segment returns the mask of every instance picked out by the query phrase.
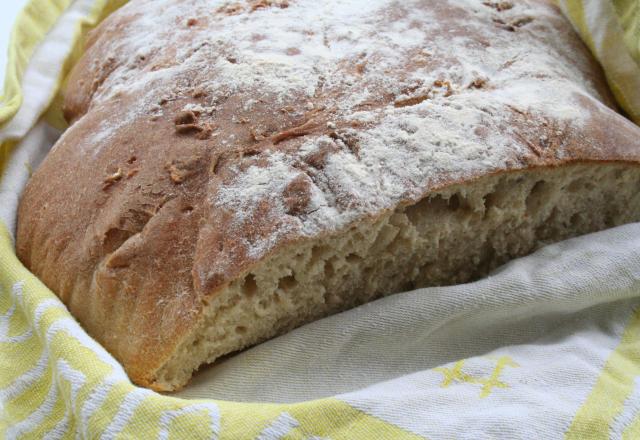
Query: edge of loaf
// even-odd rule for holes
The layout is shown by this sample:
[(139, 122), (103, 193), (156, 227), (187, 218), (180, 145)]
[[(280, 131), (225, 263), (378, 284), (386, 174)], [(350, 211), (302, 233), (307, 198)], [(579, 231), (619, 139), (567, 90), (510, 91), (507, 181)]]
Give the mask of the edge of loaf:
[[(87, 52), (71, 74), (65, 104), (67, 118), (73, 122), (28, 184), (19, 209), (17, 252), (24, 263), (56, 292), (88, 331), (122, 362), (134, 382), (163, 391), (183, 387), (195, 368), (227, 352), (237, 350), (305, 322), (404, 288), (472, 280), (509, 258), (528, 253), (540, 244), (638, 218), (638, 129), (615, 111), (601, 71), (554, 5), (545, 1), (522, 1), (505, 10), (490, 2), (472, 4), (463, 0), (394, 2), (389, 0), (222, 2), (216, 7), (203, 0), (164, 0), (154, 2), (155, 15), (147, 14), (149, 0), (134, 0), (106, 20), (90, 37)], [(459, 254), (460, 236), (469, 241), (469, 257), (447, 258)], [(333, 244), (314, 256), (322, 239)]]

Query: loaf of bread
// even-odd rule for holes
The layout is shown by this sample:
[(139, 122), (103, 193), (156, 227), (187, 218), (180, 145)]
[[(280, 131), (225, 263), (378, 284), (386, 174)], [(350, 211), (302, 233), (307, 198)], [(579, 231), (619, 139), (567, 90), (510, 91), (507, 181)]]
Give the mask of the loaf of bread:
[(87, 40), (87, 50), (68, 80), (64, 112), (71, 125), (29, 181), (19, 208), (17, 251), (23, 263), (59, 296), (87, 331), (121, 362), (134, 382), (160, 391), (182, 388), (199, 366), (319, 318), (405, 289), (470, 281), (546, 243), (640, 219), (640, 129), (617, 112), (598, 65), (551, 1), (409, 0), (132, 0), (98, 27)]

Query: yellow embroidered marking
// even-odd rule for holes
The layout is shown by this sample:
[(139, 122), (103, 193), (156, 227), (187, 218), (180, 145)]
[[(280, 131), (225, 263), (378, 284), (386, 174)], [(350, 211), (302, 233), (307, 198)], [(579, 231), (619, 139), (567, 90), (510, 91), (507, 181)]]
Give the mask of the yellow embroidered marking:
[(465, 360), (458, 361), (450, 368), (443, 367), (435, 368), (434, 370), (442, 373), (444, 377), (440, 387), (446, 388), (453, 383), (465, 383), (478, 384), (482, 385), (480, 396), (482, 399), (490, 395), (493, 388), (509, 388), (509, 385), (499, 380), (501, 374), (505, 367), (519, 367), (519, 365), (506, 355), (496, 359), (496, 365), (489, 377), (477, 377), (464, 373), (462, 370)]
[(469, 382), (473, 379), (466, 374), (462, 373), (462, 368), (464, 364), (465, 360), (464, 359), (455, 363), (453, 367), (449, 369), (450, 368), (442, 367), (433, 369), (442, 373), (444, 377), (441, 387), (447, 387), (454, 382)]
[(577, 413), (566, 434), (566, 439), (608, 439), (610, 428), (615, 419), (624, 410), (624, 403), (633, 390), (635, 377), (640, 375), (640, 341), (638, 337), (640, 333), (640, 309), (633, 314), (623, 334), (618, 347), (612, 352), (603, 368), (599, 377), (590, 394)]
[(509, 356), (503, 356), (497, 359), (496, 366), (491, 375), (488, 379), (479, 379), (478, 382), (482, 384), (482, 389), (480, 397), (483, 398), (489, 396), (493, 387), (500, 388), (508, 388), (509, 385), (499, 380), (499, 376), (506, 366), (513, 367), (519, 367), (519, 365), (513, 361)]

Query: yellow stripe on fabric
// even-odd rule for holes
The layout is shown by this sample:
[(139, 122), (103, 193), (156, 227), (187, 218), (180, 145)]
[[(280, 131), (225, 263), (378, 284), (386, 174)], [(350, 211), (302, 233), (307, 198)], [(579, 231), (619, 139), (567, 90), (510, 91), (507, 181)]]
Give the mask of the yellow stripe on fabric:
[[(40, 375), (34, 377), (28, 388), (23, 392), (21, 392), (14, 396), (8, 396), (0, 415), (0, 421), (5, 418), (13, 424), (23, 419), (38, 406), (33, 403), (43, 400), (48, 392), (51, 384), (51, 367), (47, 364)], [(0, 390), (6, 389), (6, 387), (12, 385), (28, 371), (28, 369), (20, 374), (14, 376), (9, 384), (3, 384)], [(13, 357), (14, 367), (19, 369), (19, 364), (16, 364), (17, 357)]]
[[(22, 89), (22, 78), (36, 47), (42, 42), (47, 34), (55, 24), (66, 8), (70, 5), (72, 0), (30, 0), (18, 15), (12, 29), (9, 44), (5, 80), (0, 99), (0, 128), (7, 124), (19, 110), (23, 100)], [(19, 140), (8, 140), (0, 144), (0, 176), (3, 175), (4, 168), (11, 152)]]
[(619, 106), (626, 111), (630, 119), (632, 119), (636, 124), (640, 124), (640, 106), (633, 100), (626, 98), (628, 87), (620, 85), (625, 83), (612, 75), (607, 77), (607, 81), (612, 92)]
[[(22, 101), (22, 90), (21, 83), (24, 72), (37, 45), (42, 42), (48, 32), (73, 0), (31, 0), (19, 16), (13, 30), (14, 36), (10, 42), (10, 55), (8, 61), (4, 103), (0, 98), (0, 127), (6, 124), (17, 113)], [(96, 26), (111, 13), (129, 1), (127, 0), (95, 0), (91, 13), (77, 23), (73, 38), (74, 42), (64, 62), (59, 76), (51, 93), (51, 101), (43, 114), (44, 119), (52, 126), (59, 129), (68, 127), (62, 112), (64, 85), (72, 68), (81, 56), (87, 32)], [(0, 144), (0, 176), (17, 141), (10, 140)]]
[(10, 154), (13, 149), (20, 142), (17, 140), (8, 140), (4, 142), (0, 142), (0, 178), (2, 178), (4, 171), (4, 169), (9, 160)]
[(613, 4), (624, 33), (624, 40), (628, 50), (637, 63), (640, 63), (640, 1), (636, 0), (613, 0)]
[[(211, 401), (205, 402), (195, 400), (191, 401), (154, 394), (146, 396), (118, 437), (123, 439), (136, 438), (158, 438), (161, 430), (165, 428), (169, 439), (201, 438), (205, 439), (216, 438), (210, 427), (211, 411), (198, 406), (204, 402), (212, 407), (216, 424), (219, 417), (218, 405)], [(173, 416), (164, 421), (166, 426), (162, 425), (163, 417), (171, 413)], [(189, 407), (194, 407), (187, 413), (179, 413)], [(246, 411), (243, 416), (247, 417)]]
[(97, 438), (99, 438), (105, 431), (119, 411), (127, 395), (131, 392), (132, 388), (131, 385), (125, 382), (119, 382), (112, 387), (109, 391), (102, 406), (91, 415), (88, 421), (92, 429), (91, 434)]
[[(41, 439), (45, 437), (45, 435), (55, 428), (57, 424), (61, 422), (65, 418), (66, 406), (65, 400), (59, 397), (56, 402), (50, 415), (43, 420), (44, 421), (37, 426), (25, 437), (35, 439)], [(75, 437), (75, 433), (70, 428), (72, 427), (67, 427), (66, 436), (62, 437), (58, 435), (54, 438), (66, 438)]]
[[(288, 405), (266, 404), (246, 404), (231, 402), (220, 402), (221, 420), (221, 433), (220, 440), (229, 440), (245, 438), (257, 438), (263, 430), (269, 427), (281, 414), (289, 409)], [(247, 409), (251, 415), (251, 418), (246, 418), (245, 416)]]
[[(49, 365), (44, 372), (34, 383), (29, 392), (25, 392), (6, 402), (3, 409), (6, 414), (11, 414), (11, 426), (15, 426), (24, 421), (36, 410), (39, 409), (48, 397), (51, 389), (55, 385), (52, 381), (53, 377), (51, 369)], [(35, 429), (37, 426), (29, 426), (30, 429)]]
[[(150, 438), (158, 438), (159, 426), (159, 419), (161, 415), (164, 399), (162, 396), (157, 396), (149, 395), (143, 399), (139, 405), (137, 410), (116, 438), (119, 439)], [(205, 438), (203, 436), (198, 438)]]
[[(330, 438), (334, 440), (356, 440), (383, 439), (416, 440), (424, 438), (358, 410), (344, 402), (334, 398), (328, 398), (307, 402), (292, 404), (244, 404), (228, 402), (220, 402), (222, 417), (222, 434), (219, 440), (248, 439), (256, 438), (271, 427), (277, 427), (278, 420), (284, 415), (297, 423), (281, 438), (289, 440), (306, 439), (312, 437)], [(246, 419), (246, 413), (252, 414), (250, 419)]]
[[(35, 335), (18, 344), (6, 343), (0, 342), (0, 376), (0, 389), (5, 388), (13, 383), (15, 380), (26, 372), (35, 367), (41, 356), (42, 352), (42, 348), (37, 337)], [(0, 314), (5, 315), (10, 309), (13, 303), (11, 299), (11, 283), (7, 282), (0, 276)], [(27, 330), (30, 326), (22, 310), (17, 305), (11, 319), (12, 323), (17, 321), (16, 326)], [(19, 358), (19, 362), (15, 361)]]
[(22, 101), (22, 92), (21, 83), (24, 72), (37, 46), (51, 29), (65, 9), (69, 6), (72, 0), (30, 0), (19, 14), (13, 27), (9, 43), (6, 73), (3, 93), (0, 99), (0, 128), (4, 125), (17, 113)]
[(633, 312), (632, 317), (623, 334), (620, 343), (610, 356), (588, 398), (578, 411), (566, 435), (567, 440), (598, 439), (608, 439), (611, 425), (617, 416), (622, 412), (624, 403), (633, 390), (635, 385), (634, 380), (640, 373), (640, 310)]
[[(561, 0), (562, 10), (568, 17), (594, 55), (600, 62), (604, 69), (608, 83), (618, 103), (636, 123), (640, 123), (640, 61), (637, 49), (639, 36), (637, 30), (640, 26), (638, 17), (627, 18), (622, 24), (620, 17), (615, 14), (616, 7), (626, 15), (630, 10), (633, 15), (634, 9), (627, 5), (627, 0), (621, 0), (616, 4), (608, 0), (599, 0), (595, 2), (582, 0)], [(628, 30), (623, 33), (623, 25)], [(601, 36), (597, 42), (595, 35)]]
[(418, 436), (392, 424), (385, 422), (378, 418), (369, 415), (337, 399), (329, 398), (324, 401), (322, 405), (312, 402), (307, 406), (303, 405), (290, 413), (298, 418), (306, 432), (309, 426), (314, 430), (313, 434), (325, 437), (330, 437), (335, 440), (360, 439), (369, 439), (373, 438), (407, 440), (425, 439), (424, 437)]
[(593, 42), (591, 38), (591, 34), (588, 27), (583, 3), (582, 0), (560, 0), (564, 7), (563, 9), (566, 15), (568, 15), (574, 25), (577, 29), (581, 36), (589, 47), (593, 48)]
[[(10, 309), (13, 304), (14, 311), (8, 321), (8, 327), (6, 336), (10, 338), (23, 337), (27, 335), (24, 335), (32, 329), (28, 321), (17, 305), (12, 303), (11, 301), (7, 301)], [(4, 290), (8, 297), (10, 294), (10, 288), (7, 286)], [(0, 315), (6, 314), (9, 310), (8, 308), (5, 312), (0, 312)], [(3, 344), (2, 340), (0, 340), (0, 344)]]
[(3, 371), (0, 375), (0, 389), (5, 388), (15, 381), (18, 377), (35, 367), (37, 363), (40, 359), (42, 354), (42, 347), (36, 337), (35, 337), (19, 344), (4, 344), (0, 345), (0, 371)]
[[(627, 70), (618, 65), (619, 57), (618, 51), (625, 51), (625, 45), (624, 39), (615, 25), (619, 26), (619, 22), (616, 17), (602, 17), (603, 20), (609, 19), (614, 20), (613, 24), (606, 28), (602, 40), (597, 42), (594, 41), (596, 54), (604, 67), (606, 76), (613, 93), (621, 106), (635, 122), (640, 123), (640, 90), (636, 90), (640, 87), (640, 60), (629, 57), (630, 68), (634, 71)], [(612, 9), (611, 14), (615, 14)]]
[(9, 319), (8, 337), (19, 337), (23, 335), (31, 329), (30, 325), (26, 319), (18, 313), (14, 313), (10, 320)]

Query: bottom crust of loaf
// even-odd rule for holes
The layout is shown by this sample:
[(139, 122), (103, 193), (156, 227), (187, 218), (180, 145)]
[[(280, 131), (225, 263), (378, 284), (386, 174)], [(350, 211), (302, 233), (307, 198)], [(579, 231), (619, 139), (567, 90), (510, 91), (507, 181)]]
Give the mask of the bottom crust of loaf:
[(159, 390), (174, 390), (184, 386), (201, 365), (212, 362), (221, 356), (250, 346), (314, 320), (371, 301), (384, 295), (420, 287), (460, 283), (475, 280), (515, 257), (526, 255), (546, 244), (640, 219), (640, 166), (622, 163), (576, 163), (557, 167), (505, 173), (482, 177), (472, 182), (450, 186), (431, 193), (417, 203), (398, 207), (375, 218), (362, 221), (336, 234), (302, 241), (283, 248), (241, 276), (210, 300), (200, 323), (169, 360), (156, 374), (152, 387)]

